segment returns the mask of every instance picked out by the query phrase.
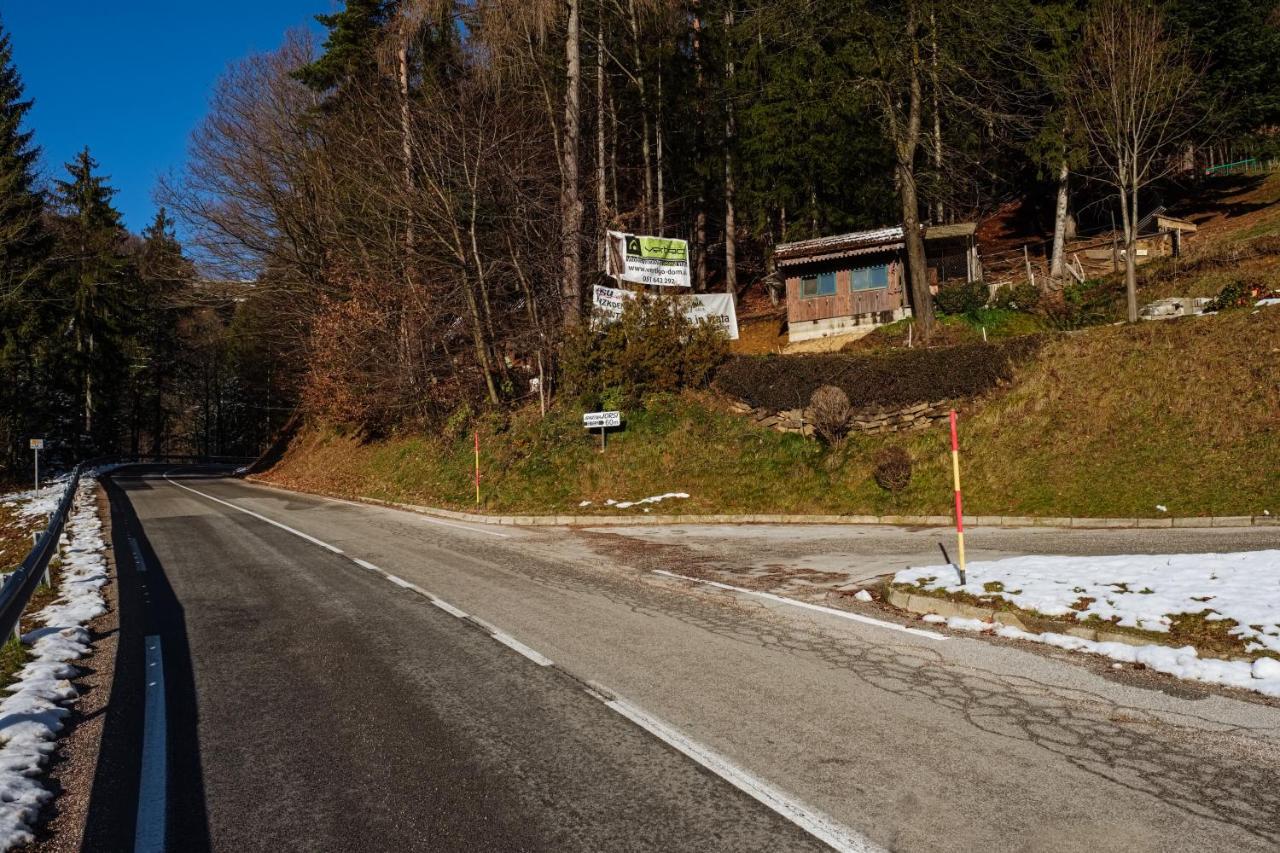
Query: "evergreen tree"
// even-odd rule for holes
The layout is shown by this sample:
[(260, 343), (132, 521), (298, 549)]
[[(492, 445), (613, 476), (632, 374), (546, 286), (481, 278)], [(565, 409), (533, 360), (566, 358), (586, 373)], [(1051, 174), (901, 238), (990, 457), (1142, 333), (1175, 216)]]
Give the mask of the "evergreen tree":
[(116, 192), (97, 171), (98, 165), (86, 148), (65, 166), (70, 179), (55, 181), (54, 196), (57, 207), (58, 267), (54, 277), (54, 290), (58, 297), (60, 317), (66, 320), (68, 345), (57, 355), (77, 404), (78, 423), (65, 425), (75, 449), (106, 449), (115, 446), (119, 429), (117, 404), (127, 375), (126, 357), (133, 318), (129, 299), (132, 268), (126, 252), (128, 235), (111, 201)]
[(44, 283), (50, 240), (42, 221), (43, 197), (35, 187), (35, 172), (39, 151), (32, 143), (33, 134), (23, 126), (33, 101), (24, 98), (23, 84), (14, 63), (9, 35), (0, 27), (0, 374), (5, 378), (0, 387), (0, 466), (17, 464), (25, 455), (25, 439), (40, 431), (35, 392), (36, 364), (32, 350), (36, 313), (41, 309), (40, 291)]
[(189, 310), (184, 304), (184, 293), (195, 276), (194, 267), (186, 257), (174, 231), (174, 222), (162, 206), (145, 230), (135, 258), (137, 277), (132, 314), (136, 326), (131, 341), (134, 357), (130, 379), (130, 448), (132, 452), (163, 453), (168, 445), (175, 419), (175, 367), (182, 344), (178, 324)]
[(313, 62), (298, 69), (294, 74), (295, 78), (316, 91), (327, 91), (339, 87), (350, 79), (373, 75), (376, 70), (375, 48), (382, 36), (384, 29), (394, 16), (399, 4), (397, 0), (347, 0), (342, 11), (329, 14), (316, 15), (316, 20), (329, 30), (322, 55)]

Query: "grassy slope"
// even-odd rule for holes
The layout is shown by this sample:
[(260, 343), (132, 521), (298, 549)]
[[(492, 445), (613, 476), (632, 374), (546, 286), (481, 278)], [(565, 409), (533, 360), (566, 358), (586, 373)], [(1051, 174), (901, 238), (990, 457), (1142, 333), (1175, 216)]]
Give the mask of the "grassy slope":
[[(972, 514), (1158, 516), (1157, 503), (1178, 516), (1280, 513), (1280, 307), (1203, 318), (1100, 328), (1055, 337), (1036, 362), (1025, 367), (1013, 389), (970, 406), (961, 414), (966, 506)], [(947, 435), (941, 428), (910, 436), (854, 438), (836, 459), (812, 441), (755, 428), (706, 395), (653, 401), (644, 411), (627, 412), (627, 430), (612, 437), (606, 455), (580, 427), (580, 412), (561, 410), (542, 421), (534, 410), (517, 413), (505, 427), (483, 425), (484, 510), (505, 512), (594, 512), (605, 499), (626, 500), (673, 491), (689, 492), (691, 500), (666, 502), (653, 511), (699, 513), (767, 512), (885, 514), (945, 514), (952, 508)], [(303, 430), (267, 479), (316, 490), (460, 508), (473, 507), (471, 436), (401, 436), (370, 444), (327, 428)], [(1243, 182), (1212, 205), (1196, 243), (1211, 248), (1280, 232), (1280, 174)], [(1149, 269), (1143, 296), (1212, 295), (1234, 275), (1272, 276), (1280, 286), (1279, 259), (1271, 257), (1190, 273)], [(912, 484), (900, 495), (885, 494), (870, 478), (876, 453), (890, 442), (906, 445), (917, 462)], [(945, 337), (961, 340), (979, 337), (982, 324), (993, 337), (1030, 331), (1027, 316), (989, 311), (979, 323), (953, 318)], [(893, 345), (906, 328), (888, 327), (865, 345)], [(765, 338), (776, 336), (776, 320), (768, 319)]]
[[(1280, 308), (1125, 327), (1109, 327), (1056, 337), (1010, 389), (963, 412), (963, 459), (967, 508), (975, 514), (1158, 516), (1157, 503), (1178, 516), (1280, 513)], [(653, 400), (646, 410), (627, 413), (628, 429), (612, 437), (605, 455), (580, 426), (578, 411), (556, 411), (544, 421), (533, 410), (517, 414), (501, 431), (493, 423), (482, 427), (485, 510), (508, 512), (578, 512), (579, 501), (623, 500), (680, 490), (691, 493), (691, 500), (664, 502), (662, 512), (947, 513), (951, 500), (946, 432), (936, 429), (906, 437), (858, 437), (835, 459), (815, 442), (753, 427), (704, 394)], [(303, 488), (460, 508), (473, 506), (471, 436), (404, 436), (367, 444), (331, 429), (305, 430), (267, 478)], [(912, 485), (896, 497), (880, 490), (870, 478), (875, 453), (895, 441), (907, 445), (917, 463)]]

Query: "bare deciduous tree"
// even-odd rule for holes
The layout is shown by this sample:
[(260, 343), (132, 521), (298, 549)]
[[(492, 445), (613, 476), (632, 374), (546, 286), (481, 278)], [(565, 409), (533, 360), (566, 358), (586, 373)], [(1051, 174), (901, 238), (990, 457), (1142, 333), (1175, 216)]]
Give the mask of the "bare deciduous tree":
[(1142, 0), (1104, 0), (1092, 13), (1087, 23), (1078, 72), (1070, 93), (1073, 110), (1097, 160), (1098, 176), (1116, 190), (1121, 209), (1125, 244), (1125, 271), (1128, 321), (1137, 322), (1136, 252), (1140, 192), (1176, 167), (1178, 147), (1198, 125), (1197, 115), (1191, 109), (1202, 69), (1193, 61), (1187, 40), (1171, 35), (1158, 8)]

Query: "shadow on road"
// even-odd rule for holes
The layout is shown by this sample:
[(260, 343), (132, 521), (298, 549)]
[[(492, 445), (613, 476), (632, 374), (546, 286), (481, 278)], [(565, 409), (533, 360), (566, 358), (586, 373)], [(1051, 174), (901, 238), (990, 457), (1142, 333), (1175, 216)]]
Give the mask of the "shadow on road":
[[(141, 764), (145, 686), (145, 636), (160, 635), (163, 649), (167, 728), (167, 849), (204, 853), (210, 846), (197, 727), (197, 705), (184, 613), (127, 497), (130, 491), (151, 488), (144, 480), (131, 477), (128, 469), (101, 480), (111, 503), (111, 542), (117, 570), (120, 634), (114, 677), (82, 845), (82, 851), (133, 850)], [(140, 573), (134, 554), (134, 542), (147, 570)]]

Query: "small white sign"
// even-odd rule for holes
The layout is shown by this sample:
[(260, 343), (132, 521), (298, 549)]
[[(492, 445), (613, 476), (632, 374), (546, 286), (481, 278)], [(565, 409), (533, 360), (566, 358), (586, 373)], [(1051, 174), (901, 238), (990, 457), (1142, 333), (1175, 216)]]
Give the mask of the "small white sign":
[(584, 413), (583, 418), (584, 429), (596, 429), (610, 427), (619, 427), (621, 424), (621, 413), (617, 411), (606, 411), (602, 412)]
[(44, 439), (40, 438), (31, 438), (30, 441), (30, 449), (37, 450), (44, 449)]

